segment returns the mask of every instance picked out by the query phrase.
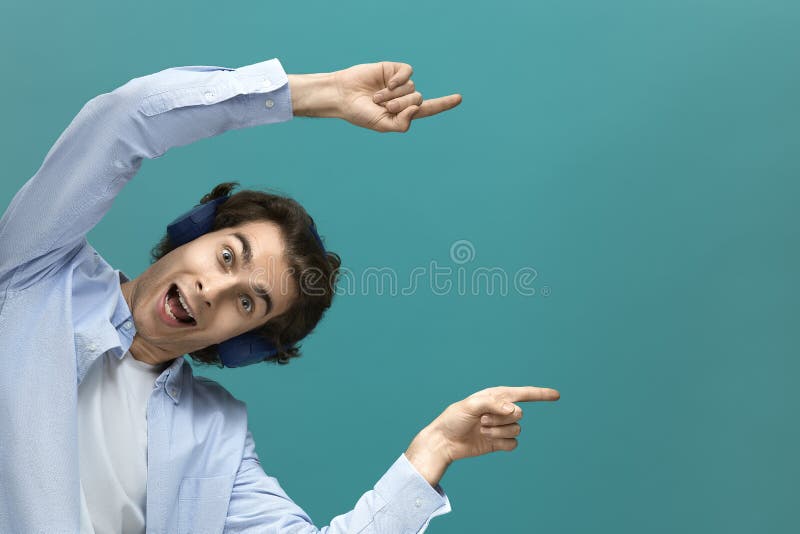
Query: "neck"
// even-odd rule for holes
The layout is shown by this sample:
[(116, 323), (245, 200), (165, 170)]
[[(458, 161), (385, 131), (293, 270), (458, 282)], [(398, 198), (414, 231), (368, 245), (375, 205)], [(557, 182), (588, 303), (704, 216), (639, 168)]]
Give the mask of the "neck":
[(177, 356), (164, 350), (149, 344), (137, 333), (133, 340), (129, 350), (134, 359), (153, 365), (165, 363), (174, 360)]
[[(134, 359), (153, 365), (170, 362), (181, 355), (161, 348), (147, 341), (137, 332), (132, 341), (129, 351)], [(131, 313), (133, 316), (133, 302), (137, 287), (137, 279), (134, 279), (120, 284), (121, 291)]]

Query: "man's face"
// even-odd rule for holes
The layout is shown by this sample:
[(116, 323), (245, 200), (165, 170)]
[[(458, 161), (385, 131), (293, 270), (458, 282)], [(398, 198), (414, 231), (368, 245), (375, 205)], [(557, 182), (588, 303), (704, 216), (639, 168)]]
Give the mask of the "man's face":
[(167, 351), (183, 354), (218, 343), (260, 326), (289, 309), (296, 288), (284, 255), (284, 244), (278, 225), (266, 222), (252, 222), (206, 234), (174, 250), (157, 261), (138, 277), (128, 303), (131, 308), (138, 335), (145, 341)]

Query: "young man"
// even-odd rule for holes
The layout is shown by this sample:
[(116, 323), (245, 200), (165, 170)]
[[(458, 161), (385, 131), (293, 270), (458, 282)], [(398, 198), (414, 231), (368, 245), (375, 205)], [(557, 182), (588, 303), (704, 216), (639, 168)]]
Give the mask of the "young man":
[[(311, 329), (330, 303), (330, 294), (303, 320), (298, 277), (291, 279), (283, 292), (278, 276), (300, 258), (325, 258), (331, 280), (337, 261), (323, 246), (303, 209), (296, 210), (294, 223), (286, 225), (270, 210), (241, 219), (221, 217), (244, 197), (235, 195), (220, 204), (215, 227), (181, 246), (164, 248), (158, 260), (133, 281), (111, 267), (86, 241), (86, 233), (102, 218), (121, 189), (136, 173), (144, 159), (156, 158), (171, 148), (234, 129), (288, 120), (294, 115), (337, 117), (377, 131), (407, 131), (411, 121), (450, 109), (461, 101), (458, 95), (423, 101), (414, 88), (409, 65), (386, 62), (356, 66), (330, 74), (287, 76), (277, 59), (237, 69), (217, 67), (180, 67), (139, 78), (89, 101), (48, 153), (41, 168), (17, 193), (0, 221), (0, 354), (8, 370), (0, 375), (0, 532), (252, 532), (317, 532), (308, 517), (261, 468), (243, 405), (214, 382), (194, 376), (182, 354), (212, 354), (222, 342), (248, 332), (262, 331), (278, 345), (278, 355), (291, 356), (289, 345)], [(422, 430), (373, 488), (362, 496), (351, 511), (332, 520), (327, 532), (422, 532), (432, 517), (449, 511), (449, 503), (438, 482), (449, 465), (457, 459), (515, 448), (522, 411), (513, 402), (558, 399), (556, 390), (531, 387), (486, 389), (454, 404)]]

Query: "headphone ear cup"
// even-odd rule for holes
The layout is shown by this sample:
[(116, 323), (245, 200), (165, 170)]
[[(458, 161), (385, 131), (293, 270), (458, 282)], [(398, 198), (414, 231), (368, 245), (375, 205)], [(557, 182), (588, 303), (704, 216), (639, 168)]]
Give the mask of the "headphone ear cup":
[(218, 345), (218, 351), (222, 364), (226, 367), (240, 367), (260, 362), (270, 356), (277, 354), (277, 350), (274, 344), (263, 338), (251, 333), (247, 333), (235, 337), (223, 342)]
[(181, 215), (168, 225), (167, 232), (171, 242), (177, 247), (189, 242), (204, 234), (209, 232), (212, 228), (218, 207), (230, 197), (224, 196), (200, 205), (192, 209)]

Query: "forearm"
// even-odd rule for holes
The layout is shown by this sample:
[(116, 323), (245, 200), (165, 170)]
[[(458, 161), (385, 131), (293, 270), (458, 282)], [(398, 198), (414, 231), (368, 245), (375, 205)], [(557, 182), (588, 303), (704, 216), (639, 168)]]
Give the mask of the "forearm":
[(447, 458), (446, 443), (441, 433), (437, 432), (434, 427), (430, 426), (422, 430), (414, 439), (405, 452), (405, 456), (420, 474), (433, 486), (437, 485), (451, 463)]
[[(85, 105), (48, 153), (40, 169), (16, 195), (0, 223), (0, 242), (17, 244), (0, 255), (0, 274), (59, 247), (68, 248), (78, 242), (104, 215), (121, 189), (136, 174), (143, 160), (158, 157), (173, 147), (185, 145), (229, 130), (288, 120), (292, 118), (286, 75), (278, 61), (274, 60), (236, 69), (213, 67), (179, 67), (134, 79), (114, 91), (95, 97)], [(48, 206), (47, 217), (40, 217), (42, 206)]]
[(341, 118), (342, 97), (337, 87), (335, 73), (319, 73), (317, 74), (300, 74), (288, 75), (291, 98), (292, 109), (295, 116), (333, 118)]
[(432, 518), (451, 511), (449, 500), (442, 488), (433, 488), (417, 473), (404, 456), (400, 455), (373, 487), (359, 498), (353, 509), (332, 519), (329, 525), (318, 529), (307, 514), (287, 495), (275, 478), (266, 475), (255, 451), (255, 443), (249, 431), (245, 440), (243, 458), (235, 480), (229, 503), (225, 531), (255, 531), (339, 534), (354, 532), (365, 534), (380, 534), (406, 532), (423, 533)]

